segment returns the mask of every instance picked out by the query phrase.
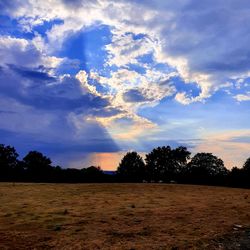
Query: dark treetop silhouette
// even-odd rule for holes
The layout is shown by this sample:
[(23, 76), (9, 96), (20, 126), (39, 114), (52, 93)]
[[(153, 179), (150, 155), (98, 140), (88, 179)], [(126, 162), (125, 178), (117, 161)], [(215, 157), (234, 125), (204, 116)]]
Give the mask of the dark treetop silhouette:
[(145, 177), (145, 164), (141, 156), (136, 152), (128, 152), (123, 158), (120, 163), (117, 170), (117, 174), (119, 177), (121, 181), (126, 181), (128, 180), (133, 182), (142, 181)]
[(191, 153), (184, 147), (179, 147), (175, 149), (171, 149), (170, 145), (166, 147), (165, 146), (163, 147), (158, 147), (152, 150), (150, 153), (146, 155), (146, 166), (147, 178), (150, 180), (157, 181), (161, 180), (167, 182), (173, 180), (177, 178), (178, 174), (182, 172), (183, 169), (186, 165)]
[(53, 166), (52, 161), (41, 153), (36, 151), (31, 151), (21, 160), (18, 159), (19, 156), (14, 147), (4, 145), (0, 143), (0, 181), (39, 182), (67, 182), (71, 183), (90, 182), (172, 182), (196, 184), (217, 185), (221, 185), (250, 188), (250, 158), (248, 158), (242, 168), (234, 167), (231, 171), (226, 169), (222, 160), (210, 153), (198, 153), (190, 159), (191, 154), (186, 147), (181, 146), (173, 149), (169, 146), (157, 147), (147, 154), (144, 161), (142, 157), (136, 152), (129, 152), (122, 158), (115, 175), (106, 174), (98, 167), (92, 166), (87, 168), (77, 169), (69, 168), (65, 169), (58, 166)]

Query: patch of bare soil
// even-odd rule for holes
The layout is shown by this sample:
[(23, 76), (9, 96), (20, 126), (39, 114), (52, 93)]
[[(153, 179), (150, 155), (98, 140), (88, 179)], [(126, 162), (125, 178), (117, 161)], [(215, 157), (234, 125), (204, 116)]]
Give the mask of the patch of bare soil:
[(211, 240), (210, 244), (208, 244), (207, 249), (216, 250), (214, 249), (227, 250), (250, 250), (250, 227), (246, 228), (240, 228), (234, 227), (232, 231), (232, 232), (226, 234), (215, 239)]

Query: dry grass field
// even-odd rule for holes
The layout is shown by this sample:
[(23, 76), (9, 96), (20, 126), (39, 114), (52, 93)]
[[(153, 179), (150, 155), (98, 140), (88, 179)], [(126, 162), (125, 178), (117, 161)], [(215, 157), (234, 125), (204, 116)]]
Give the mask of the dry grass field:
[(250, 220), (250, 190), (215, 187), (183, 185), (155, 184), (22, 184), (0, 183), (0, 249), (145, 249), (247, 249)]

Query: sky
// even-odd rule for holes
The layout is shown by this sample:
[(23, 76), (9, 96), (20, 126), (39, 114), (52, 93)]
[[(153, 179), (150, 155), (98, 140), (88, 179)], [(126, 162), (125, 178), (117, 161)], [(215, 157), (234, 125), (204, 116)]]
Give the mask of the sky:
[(31, 150), (38, 150), (51, 158), (53, 163), (66, 167), (82, 168), (92, 165), (98, 165), (107, 170), (116, 169), (121, 157), (128, 151), (135, 150), (143, 156), (157, 146), (169, 145), (173, 147), (185, 146), (194, 154), (198, 152), (210, 152), (223, 159), (227, 168), (235, 166), (241, 167), (250, 153), (250, 2), (246, 0), (167, 0), (27, 0), (0, 0), (0, 143), (14, 146), (22, 157)]

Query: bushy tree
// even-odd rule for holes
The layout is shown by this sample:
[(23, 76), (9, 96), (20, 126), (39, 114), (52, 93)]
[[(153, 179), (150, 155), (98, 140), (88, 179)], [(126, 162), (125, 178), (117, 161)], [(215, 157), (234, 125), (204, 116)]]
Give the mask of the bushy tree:
[(1, 167), (10, 168), (15, 168), (18, 163), (18, 159), (17, 161), (18, 156), (19, 156), (14, 147), (8, 146), (3, 145), (5, 144), (0, 144), (0, 165)]
[(229, 171), (225, 168), (224, 163), (221, 159), (215, 156), (211, 153), (197, 153), (191, 160), (188, 165), (188, 167), (189, 179), (196, 182), (202, 183), (217, 182), (219, 178), (221, 178), (227, 175)]
[(16, 169), (17, 169), (18, 165), (18, 154), (16, 151), (14, 147), (8, 146), (3, 145), (5, 144), (0, 144), (0, 179), (5, 180), (9, 180), (9, 179), (14, 177)]
[(50, 159), (42, 154), (42, 153), (35, 151), (30, 151), (23, 159), (23, 165), (27, 173), (29, 179), (30, 178), (33, 180), (40, 181), (44, 181), (48, 180), (53, 169), (51, 165), (51, 163), (52, 163)]
[(161, 147), (158, 147), (153, 149), (150, 153), (146, 155), (146, 160), (145, 158), (146, 163), (147, 173), (148, 179), (152, 180), (157, 181), (161, 180), (168, 181), (176, 179), (177, 175), (187, 163), (187, 159), (188, 160), (190, 156), (190, 152), (189, 151), (188, 152), (186, 147), (179, 147), (175, 149), (171, 149), (171, 147), (169, 146), (165, 146)]
[(103, 180), (104, 179), (104, 175), (102, 169), (98, 166), (99, 167), (93, 166), (89, 166), (91, 167), (81, 169), (81, 172), (85, 181), (88, 182), (99, 182)]
[(177, 147), (177, 148), (172, 150), (173, 158), (173, 164), (174, 164), (176, 169), (178, 173), (184, 170), (182, 169), (185, 168), (187, 164), (187, 162), (190, 158), (191, 152), (188, 151), (186, 147), (181, 146)]
[(236, 167), (233, 167), (229, 173), (228, 177), (229, 181), (229, 185), (232, 186), (238, 187), (245, 186), (246, 186), (246, 175), (245, 171), (241, 168), (239, 168), (235, 166)]
[(250, 158), (248, 158), (243, 165), (242, 170), (242, 178), (239, 180), (238, 181), (242, 183), (244, 183), (244, 187), (250, 187)]
[(248, 158), (245, 162), (243, 166), (243, 170), (250, 173), (250, 158)]
[(128, 152), (122, 159), (118, 167), (117, 172), (117, 176), (124, 181), (133, 181), (131, 182), (138, 181), (142, 181), (145, 175), (145, 165), (143, 160), (141, 156), (136, 152)]

